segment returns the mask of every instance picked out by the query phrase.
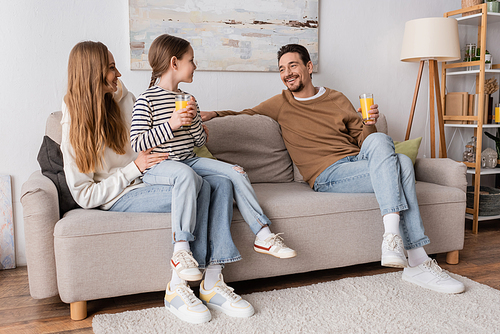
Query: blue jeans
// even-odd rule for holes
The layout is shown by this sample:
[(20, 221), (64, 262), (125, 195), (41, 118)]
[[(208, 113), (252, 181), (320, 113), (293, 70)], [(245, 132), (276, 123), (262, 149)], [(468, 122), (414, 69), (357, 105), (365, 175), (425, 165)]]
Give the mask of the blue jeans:
[[(200, 267), (204, 268), (210, 264), (222, 264), (234, 262), (240, 260), (241, 256), (233, 242), (230, 231), (231, 222), (233, 211), (233, 195), (230, 181), (222, 177), (209, 177), (202, 181), (196, 204), (196, 223), (192, 232), (193, 240), (189, 242), (191, 250)], [(172, 204), (172, 194), (173, 186), (163, 185), (152, 185), (133, 190), (123, 196), (111, 207), (110, 211), (125, 212), (143, 212), (166, 213), (171, 212)]]
[(416, 194), (413, 164), (410, 158), (405, 155), (395, 153), (392, 138), (382, 133), (373, 133), (364, 140), (358, 155), (346, 157), (336, 162), (324, 170), (315, 181), (313, 189), (319, 192), (350, 193), (374, 193), (378, 202), (382, 216), (391, 213), (400, 212), (401, 219), (400, 227), (405, 249), (412, 249), (424, 246), (430, 242), (424, 231), (423, 223), (421, 218)]
[[(209, 176), (221, 176), (230, 180), (234, 190), (234, 197), (239, 210), (245, 220), (250, 227), (254, 234), (258, 233), (262, 227), (271, 225), (271, 221), (265, 216), (258, 202), (256, 195), (248, 177), (241, 167), (212, 159), (196, 157), (182, 161), (165, 160), (155, 166), (144, 175), (143, 179), (146, 183), (167, 184), (173, 175), (178, 175), (180, 170), (189, 169), (200, 177), (204, 179)], [(150, 173), (155, 175), (154, 179), (148, 176)]]

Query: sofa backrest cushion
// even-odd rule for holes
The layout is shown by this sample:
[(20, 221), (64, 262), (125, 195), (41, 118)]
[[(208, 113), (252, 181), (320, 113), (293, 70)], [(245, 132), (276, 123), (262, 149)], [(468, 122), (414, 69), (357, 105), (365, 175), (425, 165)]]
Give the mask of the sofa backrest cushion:
[(294, 180), (292, 162), (282, 138), (279, 124), (269, 117), (260, 115), (238, 115), (215, 118), (205, 123), (209, 130), (209, 135), (207, 146), (211, 153), (218, 159), (233, 164), (239, 165), (245, 169), (252, 183), (285, 182), (290, 182)]
[(47, 119), (46, 124), (45, 134), (50, 137), (53, 141), (60, 145), (62, 138), (62, 128), (60, 123), (62, 116), (62, 112), (60, 111), (56, 111), (58, 112), (53, 112), (49, 115)]

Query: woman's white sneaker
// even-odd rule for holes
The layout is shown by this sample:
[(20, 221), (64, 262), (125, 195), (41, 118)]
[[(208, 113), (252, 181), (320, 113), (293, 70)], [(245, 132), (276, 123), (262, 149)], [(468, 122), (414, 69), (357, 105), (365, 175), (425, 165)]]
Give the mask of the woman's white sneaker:
[(451, 277), (438, 265), (436, 261), (429, 258), (427, 261), (415, 267), (407, 267), (403, 269), (402, 279), (428, 289), (438, 292), (454, 294), (464, 292), (465, 288), (464, 284)]
[(168, 284), (164, 300), (165, 306), (166, 308), (180, 319), (189, 323), (198, 324), (210, 321), (211, 317), (210, 311), (208, 309), (194, 294), (185, 281), (183, 281), (177, 285), (173, 291), (170, 291), (170, 283)]
[(219, 280), (211, 290), (204, 290), (204, 280), (200, 285), (200, 298), (208, 308), (218, 310), (232, 317), (249, 317), (254, 314), (254, 310), (253, 306), (234, 292), (234, 289), (226, 285), (223, 279), (223, 275), (219, 273)]

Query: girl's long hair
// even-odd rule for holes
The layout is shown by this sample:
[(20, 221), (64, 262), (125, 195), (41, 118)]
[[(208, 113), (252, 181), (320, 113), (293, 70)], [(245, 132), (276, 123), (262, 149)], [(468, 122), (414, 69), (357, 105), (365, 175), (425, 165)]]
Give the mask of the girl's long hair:
[(152, 43), (148, 52), (148, 60), (152, 70), (152, 74), (149, 87), (152, 87), (156, 82), (159, 77), (169, 69), (171, 60), (174, 55), (177, 59), (181, 59), (183, 55), (187, 52), (190, 44), (187, 40), (175, 36), (164, 34), (157, 37)]
[(97, 168), (103, 167), (103, 157), (105, 148), (108, 147), (118, 154), (126, 154), (125, 146), (128, 142), (129, 137), (127, 129), (119, 108), (113, 97), (112, 93), (104, 93), (103, 88), (107, 85), (106, 78), (109, 66), (108, 48), (100, 42), (85, 41), (75, 45), (70, 54), (68, 64), (68, 88), (64, 99), (71, 117), (71, 122), (69, 136), (75, 155), (75, 160), (80, 172), (85, 173), (95, 172)]

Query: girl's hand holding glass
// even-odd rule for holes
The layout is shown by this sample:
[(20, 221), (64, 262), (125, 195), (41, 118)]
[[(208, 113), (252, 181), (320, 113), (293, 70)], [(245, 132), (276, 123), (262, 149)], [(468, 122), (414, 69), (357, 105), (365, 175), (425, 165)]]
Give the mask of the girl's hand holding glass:
[(188, 102), (186, 108), (179, 109), (174, 111), (171, 118), (168, 122), (172, 130), (176, 130), (184, 126), (189, 127), (192, 123), (193, 120), (197, 113), (195, 100), (193, 96)]

